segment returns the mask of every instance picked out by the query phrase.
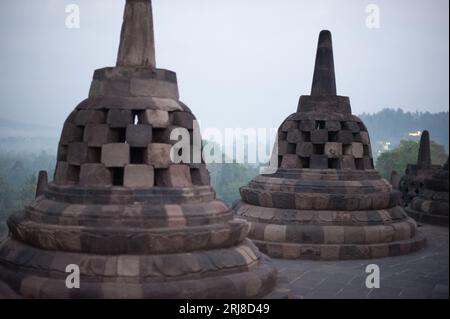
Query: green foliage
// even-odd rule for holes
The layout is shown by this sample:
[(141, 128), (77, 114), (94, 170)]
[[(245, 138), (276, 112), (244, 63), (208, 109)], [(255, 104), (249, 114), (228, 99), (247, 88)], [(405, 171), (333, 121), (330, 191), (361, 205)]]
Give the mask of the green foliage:
[[(377, 160), (376, 167), (385, 179), (389, 179), (392, 171), (396, 170), (401, 176), (404, 172), (408, 164), (413, 164), (417, 163), (419, 148), (419, 142), (406, 140), (402, 140), (397, 148), (381, 154)], [(431, 142), (431, 153), (432, 163), (436, 165), (442, 165), (447, 161), (448, 157), (443, 146), (433, 142)]]
[(34, 199), (37, 181), (36, 174), (41, 170), (46, 170), (51, 177), (55, 164), (55, 156), (43, 152), (36, 154), (25, 152), (0, 152), (0, 234), (5, 231), (4, 222), (12, 211), (19, 209)]
[(240, 199), (239, 188), (249, 183), (252, 178), (259, 174), (259, 166), (248, 164), (245, 165), (241, 164), (212, 164), (208, 166), (211, 176), (211, 182), (216, 191), (217, 196), (231, 206), (235, 202)]

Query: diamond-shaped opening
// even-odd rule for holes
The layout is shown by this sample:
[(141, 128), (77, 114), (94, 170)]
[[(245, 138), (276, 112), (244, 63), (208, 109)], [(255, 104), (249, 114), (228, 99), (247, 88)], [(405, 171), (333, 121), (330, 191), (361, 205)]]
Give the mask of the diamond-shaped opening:
[(73, 165), (69, 165), (68, 172), (67, 180), (70, 182), (77, 184), (79, 183), (80, 169), (81, 169), (80, 166)]
[(326, 121), (317, 121), (316, 124), (316, 129), (326, 129)]
[(363, 145), (363, 148), (364, 156), (370, 156), (370, 146), (368, 145)]
[(311, 140), (311, 133), (308, 131), (303, 131), (301, 132), (302, 136), (302, 140), (305, 142), (310, 142)]
[(125, 143), (126, 141), (126, 128), (112, 128), (111, 131), (112, 131), (112, 135), (114, 136), (116, 140), (115, 142), (118, 143)]
[(124, 184), (124, 168), (122, 167), (118, 168), (112, 168), (111, 170), (113, 178), (113, 185), (116, 186), (123, 186)]
[(134, 147), (130, 148), (130, 163), (133, 164), (144, 164), (144, 159), (146, 148), (139, 148)]
[(364, 161), (364, 159), (356, 158), (355, 161), (355, 165), (357, 170), (365, 170)]
[(97, 147), (90, 147), (88, 148), (87, 159), (87, 163), (100, 163), (101, 161), (101, 148)]
[(360, 133), (352, 133), (353, 137), (353, 140), (356, 142), (361, 142), (362, 140), (361, 141), (361, 137)]
[(281, 130), (278, 134), (278, 140), (285, 141), (287, 138), (287, 132), (283, 132)]
[(278, 156), (278, 168), (280, 168), (282, 163), (283, 156)]
[(325, 154), (325, 144), (313, 144), (313, 151), (315, 155), (321, 155)]
[(329, 131), (328, 134), (328, 140), (331, 142), (337, 142), (338, 140), (338, 132), (333, 132)]
[(133, 112), (132, 110), (133, 125), (143, 124), (141, 122), (143, 111), (139, 110), (134, 110)]
[(340, 122), (342, 130), (350, 130), (348, 123), (344, 121), (342, 121)]
[(359, 122), (357, 122), (358, 125), (361, 131), (367, 131), (367, 129), (364, 124), (365, 123)]
[(346, 155), (352, 155), (352, 144), (343, 144), (343, 154)]
[(58, 150), (57, 159), (58, 161), (62, 162), (66, 162), (67, 160), (67, 158), (68, 146), (64, 145), (60, 145)]
[(310, 168), (310, 158), (308, 157), (302, 157), (300, 158), (301, 166), (301, 167), (307, 169), (305, 168)]
[(338, 158), (329, 158), (328, 161), (328, 168), (333, 169), (339, 169), (340, 167), (340, 162)]

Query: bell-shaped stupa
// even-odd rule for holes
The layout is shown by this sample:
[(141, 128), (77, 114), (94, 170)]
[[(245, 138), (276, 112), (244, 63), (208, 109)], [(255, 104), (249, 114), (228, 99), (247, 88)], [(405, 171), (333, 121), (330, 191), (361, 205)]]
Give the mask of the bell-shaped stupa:
[(376, 258), (406, 254), (421, 248), (426, 240), (417, 229), (416, 223), (404, 213), (403, 208), (399, 206), (401, 194), (392, 187), (374, 168), (369, 134), (363, 122), (352, 114), (349, 97), (336, 96), (336, 87), (331, 32), (322, 30), (319, 39), (311, 96), (301, 96), (297, 112), (285, 119), (278, 133), (278, 168), (275, 174), (257, 176), (247, 186), (240, 188), (242, 200), (235, 208), (237, 214), (252, 223), (249, 236), (262, 251), (273, 257), (292, 259), (321, 259), (326, 260)]
[[(117, 66), (95, 71), (89, 97), (78, 106), (65, 122), (59, 146), (58, 161), (53, 182), (46, 185), (43, 175), (36, 200), (8, 220), (10, 235), (0, 246), (0, 291), (28, 298), (250, 298), (283, 296), (286, 290), (276, 288), (277, 271), (247, 237), (249, 227), (246, 221), (233, 219), (233, 212), (222, 202), (217, 200), (205, 164), (188, 163), (174, 164), (170, 155), (173, 142), (170, 138), (172, 128), (185, 128), (193, 141), (194, 115), (179, 99), (176, 74), (170, 70), (156, 69), (151, 0), (127, 0), (121, 37)], [(70, 274), (65, 271), (68, 265), (79, 267), (80, 288), (67, 289), (66, 280)]]
[(425, 179), (423, 188), (418, 196), (414, 197), (409, 205), (406, 209), (406, 212), (415, 219), (420, 222), (444, 226), (449, 226), (449, 162), (448, 162), (438, 170), (430, 177)]
[(413, 198), (420, 194), (425, 185), (425, 180), (431, 177), (435, 172), (441, 168), (441, 166), (432, 164), (431, 155), (431, 150), (430, 135), (428, 131), (423, 131), (420, 140), (418, 156), (416, 164), (408, 164), (405, 171), (405, 175), (401, 177), (398, 187), (402, 194), (403, 205), (406, 206), (410, 204)]

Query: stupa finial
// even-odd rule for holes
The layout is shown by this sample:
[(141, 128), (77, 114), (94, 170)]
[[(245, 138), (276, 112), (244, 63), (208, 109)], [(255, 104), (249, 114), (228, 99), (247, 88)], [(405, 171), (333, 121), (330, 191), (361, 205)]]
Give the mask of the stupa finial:
[(127, 0), (126, 3), (123, 23), (122, 27), (120, 43), (117, 61), (117, 66), (146, 66), (155, 68), (156, 66), (153, 23), (152, 6), (151, 0)]
[(431, 159), (430, 138), (429, 132), (425, 130), (422, 134), (421, 137), (419, 151), (417, 165), (424, 168), (427, 167), (431, 167), (432, 164)]
[(336, 96), (336, 85), (334, 65), (333, 51), (332, 42), (332, 37), (331, 32), (327, 30), (322, 30), (319, 37), (314, 74), (312, 87), (311, 96)]

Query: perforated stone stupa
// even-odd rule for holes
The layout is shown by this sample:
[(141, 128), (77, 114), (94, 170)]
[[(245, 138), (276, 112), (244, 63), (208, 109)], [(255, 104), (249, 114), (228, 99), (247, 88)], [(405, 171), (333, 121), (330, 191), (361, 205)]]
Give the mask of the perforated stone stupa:
[(421, 136), (417, 164), (408, 164), (405, 173), (401, 178), (399, 184), (399, 189), (401, 192), (404, 206), (409, 205), (414, 197), (418, 196), (422, 191), (425, 185), (425, 180), (432, 177), (434, 173), (441, 168), (441, 165), (432, 165), (431, 153), (430, 135), (428, 131), (424, 131)]
[[(65, 123), (59, 145), (58, 160), (53, 182), (44, 187), (41, 182), (37, 199), (23, 210), (13, 215), (8, 222), (10, 237), (0, 245), (0, 293), (29, 298), (249, 298), (282, 296), (286, 290), (275, 290), (277, 271), (247, 238), (249, 227), (245, 221), (233, 219), (232, 211), (222, 202), (216, 199), (205, 164), (173, 164), (169, 155), (171, 147), (170, 132), (175, 127), (186, 128), (193, 135), (194, 115), (179, 99), (176, 74), (171, 71), (155, 68), (155, 62), (151, 0), (127, 0), (117, 66), (95, 71), (89, 97), (76, 107)], [(81, 281), (79, 289), (67, 289), (66, 284), (66, 267), (72, 263), (80, 267)]]
[(438, 170), (430, 177), (425, 179), (423, 188), (418, 196), (414, 197), (409, 205), (406, 209), (406, 212), (412, 217), (421, 222), (444, 226), (448, 227), (449, 223), (449, 163), (448, 162)]
[(237, 214), (251, 222), (250, 237), (262, 251), (275, 258), (336, 260), (345, 259), (376, 258), (410, 253), (422, 247), (425, 240), (412, 219), (408, 217), (399, 205), (401, 196), (374, 168), (369, 134), (363, 122), (352, 114), (349, 98), (336, 95), (336, 86), (331, 33), (322, 30), (319, 39), (311, 96), (301, 96), (297, 112), (289, 116), (283, 123), (278, 132), (278, 146), (279, 168), (275, 174), (258, 176), (240, 190), (242, 201), (235, 207)]

